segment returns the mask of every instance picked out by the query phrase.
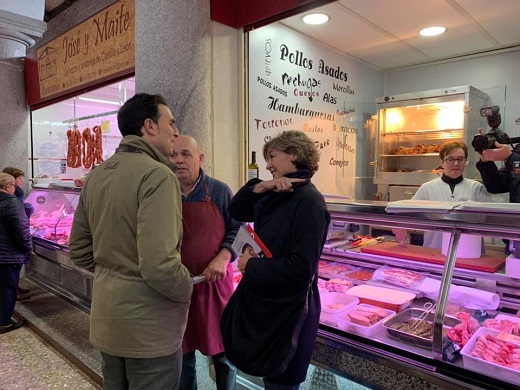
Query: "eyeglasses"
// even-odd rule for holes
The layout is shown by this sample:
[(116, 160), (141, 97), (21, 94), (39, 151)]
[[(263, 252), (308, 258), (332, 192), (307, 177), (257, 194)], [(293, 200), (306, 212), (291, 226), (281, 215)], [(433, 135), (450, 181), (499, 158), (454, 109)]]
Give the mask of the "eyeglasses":
[(456, 162), (460, 164), (463, 164), (466, 160), (466, 158), (461, 158), (463, 157), (457, 158), (449, 157), (444, 160), (444, 161), (449, 164), (454, 164)]

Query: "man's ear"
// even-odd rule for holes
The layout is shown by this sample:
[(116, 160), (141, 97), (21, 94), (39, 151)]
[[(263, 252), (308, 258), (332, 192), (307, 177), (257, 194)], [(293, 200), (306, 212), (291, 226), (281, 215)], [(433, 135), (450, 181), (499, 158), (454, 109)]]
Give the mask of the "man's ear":
[(155, 135), (156, 133), (155, 134), (157, 124), (151, 119), (150, 118), (146, 118), (144, 122), (141, 130), (144, 136), (146, 134), (151, 135)]
[(199, 157), (200, 165), (203, 165), (204, 159), (204, 154), (202, 153), (200, 153)]

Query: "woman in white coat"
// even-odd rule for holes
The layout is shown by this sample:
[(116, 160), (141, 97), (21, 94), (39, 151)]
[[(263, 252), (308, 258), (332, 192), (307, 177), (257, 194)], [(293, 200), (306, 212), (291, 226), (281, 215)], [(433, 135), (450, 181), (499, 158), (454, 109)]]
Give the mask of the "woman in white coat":
[[(468, 149), (466, 144), (462, 142), (448, 142), (441, 147), (439, 154), (443, 171), (442, 176), (438, 178), (422, 184), (413, 197), (414, 200), (426, 200), (449, 201), (455, 202), (468, 200), (482, 202), (489, 201), (489, 195), (483, 184), (475, 180), (464, 178), (463, 173), (467, 165)], [(442, 233), (430, 231), (426, 231), (424, 235), (424, 242), (423, 246), (434, 248), (441, 248), (442, 244)]]

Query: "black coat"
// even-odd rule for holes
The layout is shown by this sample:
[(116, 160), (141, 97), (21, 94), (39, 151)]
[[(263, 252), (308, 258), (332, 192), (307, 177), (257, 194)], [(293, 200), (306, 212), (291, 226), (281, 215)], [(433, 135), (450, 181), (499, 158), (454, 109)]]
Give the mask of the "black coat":
[(520, 154), (514, 151), (511, 156), (506, 161), (505, 167), (499, 170), (494, 162), (486, 162), (478, 161), (476, 166), (480, 173), (485, 187), (491, 194), (504, 193), (509, 193), (510, 203), (520, 203), (520, 178), (514, 177), (513, 174), (513, 163), (516, 161), (520, 161)]
[(29, 220), (25, 212), (23, 204), (14, 196), (0, 190), (0, 263), (5, 264), (10, 263), (24, 264), (29, 261), (32, 250), (32, 241), (29, 226)]
[(298, 348), (295, 355), (284, 372), (276, 377), (268, 379), (276, 383), (292, 385), (304, 382), (315, 342), (321, 309), (320, 299), (317, 284), (317, 273), (318, 263), (327, 234), (330, 217), (323, 197), (310, 181), (294, 184), (292, 193), (277, 193), (270, 191), (258, 195), (249, 188), (260, 181), (253, 178), (232, 198), (229, 208), (229, 213), (237, 221), (254, 222), (254, 229), (273, 255), (273, 259), (253, 258), (248, 261), (243, 279), (258, 295), (266, 297), (283, 295), (306, 288), (314, 276), (311, 293), (309, 295), (309, 312), (298, 341)]

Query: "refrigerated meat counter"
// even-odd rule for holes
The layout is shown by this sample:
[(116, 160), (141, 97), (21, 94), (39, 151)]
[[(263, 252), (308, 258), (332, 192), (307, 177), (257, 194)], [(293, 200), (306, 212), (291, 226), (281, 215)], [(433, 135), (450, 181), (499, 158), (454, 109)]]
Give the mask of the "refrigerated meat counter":
[(51, 183), (44, 186), (34, 186), (25, 201), (34, 207), (34, 211), (30, 218), (30, 228), (33, 240), (35, 255), (27, 266), (29, 277), (33, 280), (59, 293), (63, 296), (71, 299), (84, 307), (89, 307), (92, 295), (92, 283), (93, 277), (92, 273), (76, 266), (69, 258), (68, 242), (74, 214), (79, 201), (80, 188), (62, 183), (58, 184)]
[[(387, 213), (387, 202), (365, 201), (327, 202), (335, 230), (333, 237), (325, 246), (320, 262), (326, 273), (322, 287), (326, 292), (330, 281), (344, 280), (343, 294), (349, 295), (349, 290), (355, 290), (353, 296), (360, 298), (358, 309), (362, 311), (365, 304), (380, 305), (388, 301), (388, 296), (411, 292), (414, 297), (406, 304), (391, 307), (381, 306), (398, 311), (368, 328), (350, 323), (349, 312), (354, 310), (353, 305), (340, 315), (322, 314), (316, 347), (313, 359), (314, 363), (362, 383), (381, 388), (520, 389), (520, 368), (516, 354), (520, 352), (520, 339), (509, 331), (513, 328), (520, 332), (520, 318), (515, 316), (520, 307), (520, 275), (513, 277), (505, 272), (506, 254), (501, 239), (520, 240), (520, 213), (499, 209), (472, 211), (453, 210)], [(445, 256), (437, 249), (417, 247), (407, 244), (402, 245), (402, 250), (392, 237), (369, 237), (371, 226), (386, 227), (390, 231), (396, 228), (418, 231), (433, 230), (451, 235), (451, 243)], [(485, 236), (486, 252), (480, 259), (457, 259), (457, 248), (462, 234)], [(393, 285), (372, 277), (379, 270), (398, 270), (407, 278), (414, 274), (421, 275), (430, 282), (429, 289), (403, 287), (403, 278)], [(429, 339), (415, 336), (390, 328), (397, 323), (417, 319), (427, 306), (436, 305), (425, 318), (433, 333)], [(511, 352), (511, 361), (490, 362), (489, 356), (479, 357), (476, 351), (487, 340), (504, 346)], [(462, 341), (449, 343), (448, 331), (456, 341), (456, 333), (468, 325), (471, 320), (471, 328)], [(366, 289), (388, 291), (371, 302), (364, 294)], [(430, 257), (409, 256), (417, 250), (430, 253)], [(499, 332), (496, 327), (510, 322), (512, 326)], [(368, 245), (348, 245), (359, 241), (362, 236)], [(336, 230), (343, 224), (345, 228), (343, 237)], [(350, 272), (356, 272), (355, 278), (349, 278)], [(359, 287), (364, 287), (363, 294), (359, 295)], [(340, 241), (341, 245), (333, 245), (334, 241)], [(353, 234), (353, 225), (359, 229)], [(479, 342), (480, 335), (487, 339)], [(489, 258), (495, 261), (490, 265)]]
[[(423, 310), (425, 303), (434, 302), (437, 308), (428, 318), (433, 330), (432, 340), (425, 345), (415, 345), (391, 335), (381, 321), (376, 330), (364, 331), (345, 323), (341, 326), (330, 319), (337, 317), (325, 316), (321, 322), (312, 363), (331, 372), (374, 388), (398, 389), (444, 389), (520, 389), (520, 371), (463, 356), (451, 362), (443, 360), (443, 336), (447, 329), (446, 313), (453, 314), (453, 305), (449, 302), (450, 286), (460, 286), (496, 294), (500, 298), (497, 309), (485, 311), (492, 316), (499, 315), (512, 317), (520, 307), (520, 280), (506, 275), (500, 263), (497, 270), (461, 267), (456, 256), (456, 246), (462, 234), (475, 234), (494, 239), (500, 238), (520, 241), (520, 214), (506, 214), (499, 212), (471, 212), (457, 211), (390, 214), (386, 212), (387, 202), (363, 201), (336, 201), (327, 203), (336, 230), (330, 236), (334, 239), (345, 239), (342, 235), (357, 234), (351, 247), (326, 245), (320, 262), (346, 265), (353, 268), (357, 275), (353, 278), (347, 278), (350, 287), (369, 286), (384, 287), (369, 280), (377, 269), (388, 267), (420, 273), (438, 282), (438, 295), (432, 299), (413, 292), (418, 298), (411, 301), (409, 306), (387, 308), (390, 319), (393, 311), (404, 314), (408, 308)], [(29, 266), (29, 277), (88, 308), (91, 300), (93, 274), (75, 266), (68, 257), (68, 241), (74, 212), (79, 201), (80, 189), (66, 186), (51, 186), (44, 188), (34, 187), (26, 199), (36, 209), (30, 220), (35, 254)], [(380, 244), (388, 244), (389, 240), (369, 236), (373, 226), (406, 229), (412, 231), (434, 230), (451, 234), (452, 242), (444, 262), (435, 261), (429, 262), (406, 258), (396, 249), (388, 255), (376, 250)], [(503, 247), (499, 239), (497, 247), (487, 247), (489, 253), (502, 251)], [(473, 312), (460, 304), (460, 311)], [(480, 333), (497, 335), (481, 328)], [(474, 348), (475, 340), (466, 344)]]

